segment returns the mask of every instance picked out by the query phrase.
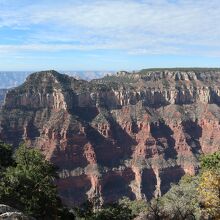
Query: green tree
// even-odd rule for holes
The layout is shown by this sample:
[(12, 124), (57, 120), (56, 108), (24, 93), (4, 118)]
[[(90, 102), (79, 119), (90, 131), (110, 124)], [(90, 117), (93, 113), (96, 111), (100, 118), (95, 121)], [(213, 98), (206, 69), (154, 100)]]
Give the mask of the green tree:
[(110, 220), (108, 219), (115, 220), (130, 220), (134, 218), (133, 214), (132, 216), (132, 211), (126, 206), (121, 204), (115, 203), (114, 204), (108, 205), (99, 211), (95, 213), (94, 218), (92, 219), (97, 220)]
[(75, 208), (74, 212), (77, 220), (130, 220), (134, 218), (135, 217), (132, 213), (132, 210), (126, 205), (117, 203), (107, 204), (103, 206), (98, 209), (94, 209), (94, 207), (92, 203), (91, 202), (87, 202), (80, 207)]
[(129, 208), (130, 209), (133, 216), (139, 216), (141, 214), (143, 215), (148, 213), (148, 205), (147, 201), (143, 200), (131, 200), (127, 197), (122, 198), (119, 202), (119, 204), (123, 205)]
[(219, 173), (220, 169), (220, 151), (216, 152), (215, 153), (204, 156), (201, 159), (201, 166), (202, 170), (209, 170), (218, 171)]
[(13, 164), (13, 158), (12, 160), (13, 151), (12, 146), (4, 143), (5, 142), (0, 141), (0, 170), (9, 166)]
[(163, 201), (161, 198), (154, 198), (149, 202), (148, 206), (148, 210), (149, 210), (147, 214), (145, 219), (148, 220), (160, 220), (169, 219), (164, 211), (163, 206), (164, 206)]
[(94, 215), (94, 210), (93, 203), (91, 201), (87, 201), (80, 206), (74, 207), (73, 211), (75, 216), (77, 220), (89, 220), (93, 219)]
[(26, 147), (25, 145), (21, 145), (15, 153), (15, 161), (16, 165), (13, 167), (8, 167), (5, 172), (1, 180), (0, 187), (0, 202), (2, 202), (20, 210), (29, 215), (35, 217), (39, 219), (56, 219), (59, 201), (57, 197), (57, 191), (56, 187), (54, 183), (54, 179), (56, 176), (56, 171), (54, 167), (50, 162), (46, 161), (42, 155), (38, 150)]
[(220, 219), (220, 152), (216, 152), (212, 154), (202, 157), (201, 162), (201, 168), (202, 168), (200, 176), (200, 180), (198, 188), (198, 191), (200, 199), (203, 215), (206, 215), (211, 218), (216, 219)]
[(181, 220), (192, 219), (199, 219), (200, 215), (200, 210), (198, 197), (197, 193), (198, 179), (197, 177), (184, 176), (178, 184), (173, 184), (170, 190), (162, 197), (163, 203), (163, 208), (169, 219), (177, 219)]

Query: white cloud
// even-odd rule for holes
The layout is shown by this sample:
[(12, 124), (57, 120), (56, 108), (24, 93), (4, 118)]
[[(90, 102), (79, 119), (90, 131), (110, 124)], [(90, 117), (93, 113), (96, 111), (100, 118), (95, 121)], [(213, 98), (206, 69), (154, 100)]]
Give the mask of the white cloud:
[(111, 49), (111, 46), (109, 45), (94, 45), (96, 46), (88, 45), (82, 45), (64, 44), (24, 44), (22, 45), (0, 45), (0, 51), (3, 52), (9, 53), (12, 51), (18, 52), (19, 51), (38, 51), (53, 52), (65, 50), (85, 50), (104, 49)]
[(178, 0), (174, 1), (164, 0), (94, 0), (82, 0), (78, 1), (68, 0), (63, 3), (60, 1), (46, 1), (40, 0), (35, 3), (29, 4), (24, 0), (19, 4), (14, 0), (15, 5), (11, 6), (11, 0), (5, 1), (1, 1), (3, 7), (0, 7), (0, 27), (17, 28), (27, 28), (27, 38), (19, 45), (0, 45), (0, 51), (38, 50), (45, 51), (75, 50), (112, 49), (123, 50), (131, 54), (191, 54), (214, 55), (219, 56), (220, 36), (220, 4), (219, 0)]

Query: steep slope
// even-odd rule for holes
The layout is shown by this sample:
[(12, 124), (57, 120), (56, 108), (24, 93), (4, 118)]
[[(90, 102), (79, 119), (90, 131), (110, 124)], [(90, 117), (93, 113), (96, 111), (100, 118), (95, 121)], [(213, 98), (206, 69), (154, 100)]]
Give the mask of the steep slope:
[(7, 92), (7, 89), (0, 89), (0, 107), (1, 107), (4, 101), (5, 96)]
[(37, 147), (54, 163), (59, 167), (59, 178), (57, 182), (62, 199), (68, 204), (80, 203), (88, 199), (98, 199), (102, 202), (114, 201), (124, 196), (138, 199), (143, 198), (150, 199), (155, 195), (161, 195), (169, 189), (170, 183), (177, 182), (185, 173), (194, 174), (198, 169), (198, 159), (199, 155), (219, 150), (220, 142), (219, 130), (220, 108), (220, 69), (175, 69), (159, 70), (144, 70), (138, 73), (121, 72), (113, 76), (107, 76), (101, 79), (89, 82), (75, 79), (66, 75), (60, 74), (54, 71), (35, 73), (29, 76), (23, 85), (8, 92), (0, 116), (0, 138), (16, 146), (22, 141), (32, 146)]

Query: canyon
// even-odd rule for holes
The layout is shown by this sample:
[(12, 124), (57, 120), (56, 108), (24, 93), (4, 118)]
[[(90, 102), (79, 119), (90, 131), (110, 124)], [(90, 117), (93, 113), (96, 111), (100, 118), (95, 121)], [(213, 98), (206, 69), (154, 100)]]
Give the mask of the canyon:
[(2, 104), (3, 104), (5, 96), (7, 92), (7, 89), (0, 89), (0, 108)]
[(149, 200), (156, 196), (162, 195), (168, 191), (171, 183), (177, 183), (184, 174), (195, 175), (199, 168), (199, 157), (204, 154), (212, 153), (220, 149), (220, 69), (194, 69), (185, 68), (181, 69), (150, 69), (131, 73), (123, 71), (113, 75), (107, 75), (102, 78), (89, 81), (82, 80), (50, 70), (31, 74), (22, 85), (7, 91), (4, 102), (0, 111), (0, 139), (11, 144), (16, 148), (23, 141), (29, 146), (38, 148), (45, 156), (49, 160), (57, 166), (59, 177), (56, 181), (60, 197), (69, 206), (80, 204), (88, 200), (96, 200), (102, 203), (112, 202), (126, 196), (132, 199), (145, 199)]

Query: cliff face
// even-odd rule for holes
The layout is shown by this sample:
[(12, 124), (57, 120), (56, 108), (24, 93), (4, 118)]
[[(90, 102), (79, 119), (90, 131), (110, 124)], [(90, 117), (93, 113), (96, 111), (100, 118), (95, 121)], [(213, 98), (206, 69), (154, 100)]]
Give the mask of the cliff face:
[(171, 183), (177, 182), (185, 173), (192, 174), (196, 173), (198, 169), (198, 159), (199, 155), (213, 152), (219, 150), (220, 142), (219, 132), (220, 128), (220, 71), (209, 69), (197, 70), (146, 70), (133, 74), (121, 72), (113, 76), (107, 76), (101, 79), (89, 82), (62, 75), (54, 71), (35, 73), (28, 77), (23, 85), (8, 92), (0, 116), (0, 138), (12, 144), (16, 147), (21, 141), (25, 141), (29, 146), (37, 147), (45, 154), (46, 158), (56, 164), (59, 168), (59, 178), (57, 183), (62, 200), (70, 205), (83, 202), (87, 199), (98, 199), (102, 202), (114, 201), (124, 196), (139, 199), (143, 198), (150, 199), (154, 196), (164, 194), (169, 188)]
[(4, 101), (5, 96), (7, 92), (7, 89), (0, 89), (0, 107), (1, 107)]

